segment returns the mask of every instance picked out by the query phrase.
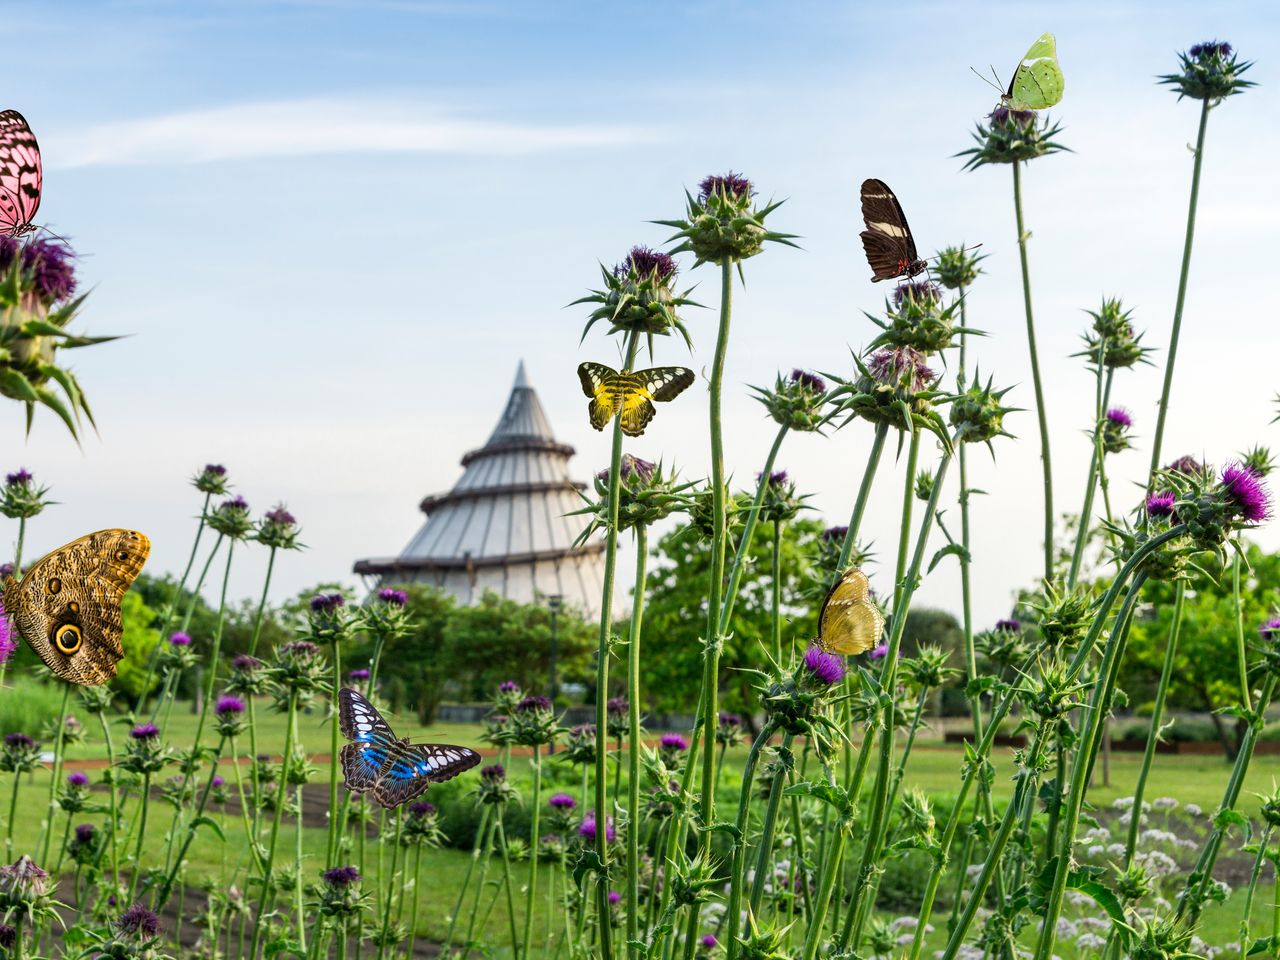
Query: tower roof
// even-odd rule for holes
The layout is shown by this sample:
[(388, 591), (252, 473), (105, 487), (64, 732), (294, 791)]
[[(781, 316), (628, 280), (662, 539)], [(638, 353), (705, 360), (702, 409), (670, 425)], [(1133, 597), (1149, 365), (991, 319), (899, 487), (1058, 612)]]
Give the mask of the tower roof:
[[(426, 579), (435, 581), (467, 602), (480, 599), (482, 585), (515, 599), (532, 600), (538, 595), (560, 594), (583, 610), (594, 610), (599, 601), (599, 566), (603, 545), (598, 541), (575, 545), (587, 523), (584, 517), (568, 515), (582, 507), (579, 491), (586, 486), (571, 479), (568, 465), (575, 449), (558, 441), (521, 360), (504, 410), (485, 444), (462, 457), (463, 474), (449, 492), (425, 497), (420, 505), (428, 519), (398, 557), (362, 559), (354, 566), (357, 573), (376, 575), (387, 583)], [(573, 574), (566, 583), (565, 571)]]

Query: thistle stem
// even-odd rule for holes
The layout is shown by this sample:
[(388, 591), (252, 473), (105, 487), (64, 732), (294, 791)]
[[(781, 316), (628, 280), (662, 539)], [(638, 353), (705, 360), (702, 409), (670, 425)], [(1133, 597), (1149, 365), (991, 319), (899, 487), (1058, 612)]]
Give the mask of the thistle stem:
[(331, 645), (333, 696), (330, 705), (331, 716), (330, 721), (331, 735), (330, 739), (329, 804), (330, 818), (327, 845), (326, 865), (330, 868), (336, 866), (341, 839), (338, 794), (338, 757), (340, 749), (340, 720), (337, 702), (337, 695), (342, 686), (340, 640), (335, 636)]
[(273, 870), (276, 848), (286, 800), (290, 764), (292, 759), (295, 723), (293, 719), (296, 711), (297, 693), (290, 689), (287, 700), (285, 741), (281, 767), (280, 786), (277, 795), (266, 860), (262, 877), (262, 887), (254, 924), (254, 931), (249, 958), (257, 958), (260, 941), (266, 927), (265, 918), (267, 905), (273, 891)]
[(875, 429), (873, 443), (867, 457), (863, 475), (848, 526), (833, 579), (841, 574), (848, 567), (872, 486), (886, 441), (889, 425), (884, 422), (877, 422)]
[(1149, 488), (1160, 463), (1164, 432), (1179, 340), (1193, 246), (1197, 205), (1208, 116), (1211, 109), (1211, 102), (1205, 99), (1202, 104), (1193, 163), (1193, 169), (1183, 253), (1163, 385), (1158, 411), (1148, 483)]
[(1012, 163), (1013, 173), (1014, 199), (1028, 344), (1040, 434), (1044, 492), (1044, 578), (1047, 583), (1053, 579), (1054, 558), (1053, 527), (1054, 522), (1053, 501), (1053, 484), (1048, 421), (1036, 342), (1027, 251), (1028, 234), (1024, 225), (1021, 177), (1021, 161)]
[(755, 769), (761, 752), (767, 745), (775, 730), (774, 724), (770, 721), (765, 724), (753, 742), (747, 757), (743, 774), (735, 826), (736, 831), (732, 836), (729, 903), (726, 917), (730, 932), (726, 946), (726, 960), (736, 960), (738, 949), (738, 918), (741, 912), (742, 889), (745, 877), (744, 863), (746, 851), (746, 837)]
[(742, 575), (749, 556), (749, 552), (772, 471), (778, 453), (789, 428), (784, 425), (778, 431), (762, 468), (753, 503), (747, 515), (731, 568), (723, 602), (723, 608), (719, 620), (720, 632), (725, 632), (729, 629)]
[[(629, 868), (626, 872), (626, 925), (629, 956), (639, 957), (639, 885), (640, 765), (640, 718), (641, 690), (640, 683), (641, 661), (640, 652), (647, 574), (647, 527), (639, 523), (635, 528), (636, 567), (628, 651), (628, 739), (628, 810), (627, 855)], [(533, 906), (531, 889), (528, 909), (531, 916)], [(597, 830), (604, 830), (603, 822), (597, 820)], [(526, 958), (529, 952), (526, 932)], [(537, 803), (535, 778), (535, 808)]]
[[(1074, 587), (1078, 581), (1085, 549), (1092, 523), (1094, 497), (1105, 454), (1102, 441), (1102, 425), (1109, 399), (1114, 371), (1108, 368), (1104, 374), (1104, 367), (1099, 363), (1097, 373), (1095, 412), (1093, 436), (1093, 448), (1076, 538), (1067, 581), (1068, 590)], [(1099, 348), (1100, 357), (1105, 351), (1105, 340)]]
[[(527, 888), (523, 938), (519, 956), (527, 959), (530, 955), (533, 925), (535, 913), (539, 854), (538, 848), (539, 838), (539, 822), (541, 802), (541, 745), (533, 744), (531, 764), (532, 781), (530, 811), (531, 818), (530, 831), (529, 879)], [(633, 703), (631, 714), (634, 717), (637, 711)], [(628, 872), (634, 878), (635, 870)], [(635, 752), (634, 743), (631, 752)], [(638, 862), (632, 858), (631, 863)]]
[[(64, 738), (68, 705), (72, 684), (64, 681), (60, 706), (57, 715), (58, 730), (55, 737), (54, 756), (49, 792), (47, 821), (42, 832), (40, 863), (47, 863), (52, 836), (54, 832), (54, 824), (57, 807), (57, 789), (61, 774), (64, 758)], [(12, 831), (12, 818), (9, 829)]]

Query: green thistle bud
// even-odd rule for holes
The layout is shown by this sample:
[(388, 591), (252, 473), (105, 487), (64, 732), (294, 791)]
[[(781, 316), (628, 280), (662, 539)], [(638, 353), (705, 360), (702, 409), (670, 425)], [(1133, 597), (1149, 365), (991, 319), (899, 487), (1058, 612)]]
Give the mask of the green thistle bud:
[(1027, 710), (1048, 722), (1058, 721), (1082, 704), (1077, 694), (1088, 687), (1073, 680), (1069, 664), (1055, 656), (1048, 664), (1041, 664), (1038, 675), (1029, 679), (1028, 685), (1020, 691), (1020, 697)]
[(960, 671), (946, 665), (950, 656), (949, 652), (936, 645), (924, 645), (918, 649), (915, 657), (904, 659), (900, 665), (900, 671), (918, 690), (934, 690), (942, 687)]
[(1117, 876), (1115, 884), (1115, 891), (1125, 903), (1139, 903), (1151, 895), (1155, 888), (1154, 882), (1142, 864), (1135, 864), (1124, 870), (1117, 869)]
[[(702, 540), (708, 541), (712, 540), (714, 531), (714, 506), (711, 486), (707, 485), (693, 492), (688, 510), (689, 526)], [(732, 535), (735, 530), (743, 524), (745, 511), (749, 510), (753, 502), (752, 498), (744, 493), (731, 494), (726, 491), (725, 503), (726, 519), (726, 530)]]
[[(1194, 935), (1194, 926), (1185, 925), (1177, 916), (1150, 920), (1137, 915), (1131, 919), (1131, 935), (1128, 956), (1128, 960), (1174, 960), (1199, 956), (1191, 948)], [(1199, 912), (1193, 908), (1191, 916)]]
[(1132, 417), (1127, 409), (1120, 407), (1115, 407), (1106, 411), (1098, 427), (1101, 442), (1104, 452), (1108, 454), (1115, 454), (1130, 448), (1130, 432), (1132, 425)]
[(861, 375), (853, 382), (837, 381), (841, 384), (831, 393), (840, 411), (849, 415), (845, 422), (860, 417), (873, 423), (886, 423), (901, 430), (911, 431), (920, 422), (934, 429), (932, 400), (942, 395), (933, 387), (939, 377), (926, 365), (924, 355), (910, 347), (905, 346), (878, 350), (870, 356), (865, 364), (856, 355), (854, 361)]
[[(679, 484), (674, 471), (665, 472), (661, 463), (656, 464), (624, 453), (619, 471), (620, 483), (617, 522), (619, 531), (657, 523), (671, 514), (689, 509), (693, 498), (686, 492), (694, 485), (690, 483)], [(579, 544), (587, 542), (596, 532), (608, 527), (610, 514), (609, 491), (609, 469), (597, 473), (594, 481), (595, 501), (582, 494), (587, 506), (573, 514), (586, 514), (592, 519), (577, 540)]]
[(1088, 633), (1093, 617), (1093, 597), (1090, 588), (1084, 585), (1078, 585), (1070, 590), (1059, 584), (1049, 584), (1043, 591), (1039, 600), (1030, 605), (1037, 615), (1037, 622), (1042, 638), (1049, 647), (1060, 649), (1078, 644)]
[(678, 331), (687, 344), (692, 344), (688, 332), (677, 312), (681, 306), (698, 306), (687, 297), (690, 289), (678, 294), (672, 287), (678, 270), (675, 260), (669, 255), (636, 245), (622, 262), (611, 269), (601, 264), (604, 286), (571, 304), (593, 303), (599, 305), (590, 315), (583, 333), (583, 339), (597, 321), (604, 320), (610, 324), (608, 333), (642, 333), (652, 337)]
[(926, 502), (932, 498), (935, 482), (935, 476), (930, 470), (920, 470), (917, 475), (914, 482), (914, 491), (916, 499)]
[(1187, 52), (1179, 54), (1180, 72), (1161, 76), (1157, 82), (1177, 88), (1179, 99), (1186, 98), (1208, 101), (1215, 104), (1256, 84), (1240, 78), (1252, 65), (1252, 61), (1240, 61), (1229, 43), (1210, 41), (1194, 45)]
[(975, 648), (990, 664), (1000, 668), (1020, 668), (1030, 654), (1030, 649), (1020, 624), (1012, 620), (1004, 620), (997, 623), (995, 629), (982, 632), (975, 637)]
[(1050, 125), (1047, 120), (1042, 124), (1037, 112), (1012, 110), (1000, 105), (991, 114), (986, 125), (979, 123), (973, 136), (978, 145), (956, 155), (968, 156), (964, 169), (971, 170), (987, 164), (1006, 164), (1026, 161), (1067, 149), (1052, 139), (1061, 131), (1058, 124)]
[(958, 246), (948, 247), (939, 252), (936, 265), (933, 272), (943, 287), (953, 290), (972, 285), (979, 274), (983, 272), (978, 265), (980, 261), (986, 258), (986, 254), (973, 254), (962, 244)]
[(0, 514), (13, 519), (29, 519), (36, 516), (51, 503), (44, 498), (50, 488), (37, 485), (32, 474), (23, 468), (6, 476), (4, 484), (0, 488)]
[(991, 441), (998, 436), (1013, 437), (1003, 428), (1003, 417), (1008, 413), (1017, 412), (1019, 408), (1005, 407), (1001, 401), (1011, 388), (995, 391), (992, 386), (993, 378), (989, 378), (985, 387), (981, 385), (980, 372), (975, 372), (972, 386), (952, 398), (949, 415), (949, 421), (960, 443), (985, 442), (990, 447)]
[(1098, 312), (1086, 311), (1093, 319), (1092, 329), (1083, 335), (1086, 349), (1074, 355), (1086, 357), (1095, 365), (1100, 364), (1109, 369), (1130, 368), (1140, 362), (1145, 363), (1151, 350), (1140, 345), (1141, 335), (1135, 333), (1131, 320), (1132, 311), (1125, 311), (1120, 300), (1116, 298), (1104, 299)]
[(1268, 448), (1260, 445), (1256, 445), (1248, 451), (1242, 454), (1240, 460), (1243, 466), (1256, 476), (1262, 478), (1266, 477), (1275, 469), (1275, 461)]
[(904, 796), (900, 805), (900, 828), (908, 835), (928, 841), (933, 839), (936, 823), (930, 800), (921, 788), (917, 786)]
[(898, 285), (891, 300), (886, 300), (885, 314), (886, 320), (882, 321), (870, 314), (865, 315), (883, 331), (869, 345), (869, 350), (881, 347), (908, 347), (927, 355), (945, 350), (952, 346), (956, 334), (960, 332), (978, 332), (955, 326), (955, 319), (958, 313), (958, 299), (945, 306), (942, 302), (941, 291), (936, 284), (926, 281), (908, 281)]
[(671, 239), (682, 241), (671, 253), (690, 251), (696, 256), (695, 266), (702, 263), (737, 263), (761, 253), (765, 242), (777, 242), (792, 246), (792, 235), (769, 231), (764, 224), (766, 217), (781, 205), (781, 201), (771, 203), (764, 207), (754, 207), (752, 201), (755, 192), (750, 180), (731, 172), (722, 176), (709, 176), (702, 181), (697, 197), (687, 193), (686, 219), (655, 222), (678, 229)]
[(787, 379), (779, 373), (772, 391), (757, 387), (752, 388), (775, 422), (790, 429), (805, 432), (818, 431), (825, 423), (827, 418), (824, 413), (827, 397), (827, 384), (820, 376), (796, 368)]
[(809, 495), (798, 495), (795, 482), (790, 480), (786, 471), (777, 471), (766, 477), (759, 477), (764, 486), (764, 494), (761, 504), (759, 519), (766, 522), (779, 523), (794, 519), (805, 506), (804, 502)]
[(793, 954), (787, 947), (787, 935), (794, 922), (781, 927), (771, 926), (761, 928), (753, 912), (748, 911), (748, 930), (747, 935), (738, 939), (739, 949), (737, 954), (745, 960), (791, 960)]
[(237, 496), (225, 501), (208, 515), (207, 522), (210, 528), (221, 535), (236, 540), (246, 540), (254, 528), (249, 506), (243, 497)]

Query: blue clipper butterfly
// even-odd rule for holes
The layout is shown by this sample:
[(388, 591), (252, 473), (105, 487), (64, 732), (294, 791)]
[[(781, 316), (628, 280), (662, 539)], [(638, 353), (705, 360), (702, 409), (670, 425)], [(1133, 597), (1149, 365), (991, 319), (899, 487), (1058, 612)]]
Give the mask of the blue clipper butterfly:
[(434, 744), (413, 744), (407, 739), (397, 738), (378, 710), (355, 689), (343, 688), (338, 693), (339, 722), (342, 733), (352, 742), (343, 746), (340, 754), (346, 787), (354, 793), (369, 792), (382, 807), (394, 808), (422, 794), (431, 783), (449, 780), (480, 762), (480, 754), (465, 747)]

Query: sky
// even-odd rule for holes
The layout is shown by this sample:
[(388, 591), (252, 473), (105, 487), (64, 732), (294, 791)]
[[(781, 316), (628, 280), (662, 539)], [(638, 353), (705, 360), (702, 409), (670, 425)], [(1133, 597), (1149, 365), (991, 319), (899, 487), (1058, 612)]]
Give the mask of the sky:
[[(1121, 296), (1154, 353), (1155, 366), (1117, 376), (1113, 400), (1133, 410), (1136, 449), (1108, 459), (1115, 510), (1132, 509), (1147, 467), (1181, 254), (1198, 107), (1154, 83), (1193, 42), (1220, 37), (1254, 60), (1257, 86), (1210, 115), (1195, 248), (1165, 450), (1220, 462), (1257, 443), (1280, 445), (1276, 413), (1277, 292), (1268, 278), (1280, 250), (1279, 7), (1260, 3), (925, 3), (873, 4), (694, 2), (632, 4), (338, 0), (225, 2), (0, 3), (26, 68), (8, 73), (4, 106), (22, 110), (41, 141), (46, 171), (41, 221), (75, 244), (87, 298), (78, 329), (129, 337), (73, 355), (101, 431), (78, 446), (47, 411), (26, 439), (19, 404), (0, 406), (0, 469), (30, 468), (59, 502), (30, 525), (29, 558), (100, 526), (135, 526), (153, 537), (152, 573), (181, 570), (200, 504), (188, 480), (205, 462), (221, 463), (257, 512), (284, 501), (301, 522), (307, 550), (279, 562), (272, 595), (280, 599), (321, 581), (349, 581), (355, 559), (397, 553), (420, 525), (419, 499), (454, 484), (462, 454), (483, 442), (497, 420), (521, 358), (582, 480), (607, 463), (609, 436), (591, 431), (574, 369), (581, 360), (615, 361), (617, 348), (599, 328), (579, 345), (585, 308), (568, 307), (635, 243), (662, 246), (690, 188), (706, 174), (731, 169), (748, 174), (764, 197), (786, 198), (770, 224), (800, 236), (800, 249), (774, 247), (744, 265), (747, 286), (736, 293), (724, 412), (728, 469), (745, 484), (760, 467), (774, 432), (747, 389), (795, 366), (845, 375), (876, 330), (863, 312), (882, 310), (885, 284), (873, 285), (858, 242), (857, 184), (871, 176), (892, 184), (924, 253), (961, 242), (983, 244), (985, 274), (971, 291), (971, 323), (988, 334), (972, 348), (982, 372), (1011, 387), (1008, 426), (1018, 437), (972, 457), (975, 617), (979, 626), (1007, 613), (1016, 590), (1034, 584), (1040, 567), (1040, 472), (1008, 167), (963, 172), (958, 157), (995, 95), (970, 69), (1007, 75), (1039, 33), (1055, 32), (1067, 87), (1054, 116), (1071, 151), (1033, 162), (1023, 179), (1031, 272), (1060, 511), (1079, 511), (1089, 450), (1093, 379), (1073, 352), (1102, 297)], [(789, 437), (779, 459), (827, 522), (846, 522), (872, 435), (860, 422), (825, 437)], [(705, 378), (627, 448), (640, 457), (676, 463), (690, 479), (708, 473)], [(686, 312), (695, 347), (662, 340), (656, 360), (706, 370), (714, 345), (717, 275), (686, 260), (684, 277), (708, 309)], [(895, 544), (902, 465), (887, 456), (863, 528), (886, 569)], [(923, 583), (917, 602), (958, 610), (958, 573), (949, 561)], [(230, 578), (232, 598), (258, 593), (266, 551), (242, 551)], [(1260, 542), (1280, 547), (1276, 529), (1261, 529)]]

